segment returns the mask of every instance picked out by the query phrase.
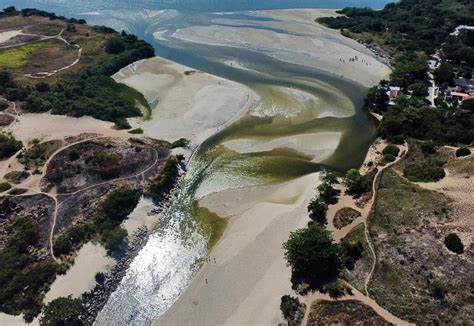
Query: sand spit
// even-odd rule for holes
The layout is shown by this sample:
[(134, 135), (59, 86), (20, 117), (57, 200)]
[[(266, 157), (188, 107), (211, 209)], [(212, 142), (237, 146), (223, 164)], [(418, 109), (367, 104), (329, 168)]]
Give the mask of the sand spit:
[(320, 162), (329, 157), (335, 150), (339, 144), (341, 134), (337, 132), (322, 132), (320, 133), (313, 133), (288, 136), (265, 141), (249, 139), (241, 139), (231, 140), (223, 143), (226, 147), (240, 153), (249, 153), (266, 151), (270, 151), (277, 148), (290, 148), (311, 156), (313, 162)]
[(280, 296), (291, 292), (290, 269), (286, 265), (283, 255), (282, 243), (287, 240), (290, 232), (297, 228), (302, 227), (308, 222), (306, 207), (319, 181), (319, 174), (311, 174), (280, 185), (243, 188), (213, 194), (201, 199), (200, 204), (221, 216), (230, 217), (230, 222), (223, 238), (212, 253), (209, 262), (204, 265), (187, 290), (161, 319), (156, 322), (160, 325), (275, 325), (282, 321), (279, 309)]
[[(186, 27), (175, 32), (172, 37), (185, 41), (203, 44), (244, 48), (263, 52), (282, 61), (309, 66), (328, 71), (360, 83), (365, 86), (371, 86), (390, 73), (389, 68), (377, 60), (369, 50), (355, 41), (344, 37), (337, 31), (330, 30), (314, 22), (315, 18), (331, 13), (330, 11), (310, 10), (275, 10), (271, 11), (253, 12), (255, 18), (273, 18), (277, 21), (246, 20), (246, 25), (253, 24), (257, 28), (247, 27), (239, 27), (218, 25)], [(236, 22), (231, 19), (225, 19), (231, 24)], [(356, 60), (349, 63), (350, 59)], [(267, 29), (259, 28), (263, 26)]]
[(182, 137), (187, 138), (198, 144), (246, 112), (259, 101), (259, 96), (245, 86), (212, 75), (200, 72), (179, 64), (160, 58), (153, 58), (138, 62), (122, 70), (114, 76), (116, 80), (136, 89), (141, 92), (154, 107), (152, 120), (145, 123), (143, 127), (146, 134), (154, 138), (170, 141), (174, 141)]

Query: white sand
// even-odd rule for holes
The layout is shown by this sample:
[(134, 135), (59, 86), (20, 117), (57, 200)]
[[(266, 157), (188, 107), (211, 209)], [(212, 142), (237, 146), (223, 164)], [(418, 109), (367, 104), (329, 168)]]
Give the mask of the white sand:
[(30, 113), (17, 116), (17, 122), (11, 125), (10, 129), (16, 138), (23, 141), (27, 141), (36, 138), (45, 140), (60, 139), (69, 136), (76, 136), (85, 133), (95, 133), (104, 135), (117, 137), (130, 136), (126, 131), (120, 131), (112, 129), (113, 123), (103, 121), (90, 117), (86, 117), (76, 118), (45, 113), (37, 114)]
[[(290, 232), (299, 227), (303, 227), (308, 221), (306, 207), (319, 181), (319, 174), (312, 174), (281, 185), (245, 188), (217, 193), (204, 198), (200, 204), (221, 216), (230, 216), (230, 222), (223, 238), (211, 255), (211, 262), (204, 265), (187, 290), (162, 318), (156, 322), (160, 325), (275, 325), (282, 321), (279, 303), (282, 295), (291, 293), (290, 271), (283, 257), (282, 243), (287, 240)], [(212, 261), (216, 258), (216, 264)]]
[(133, 212), (129, 216), (123, 223), (122, 225), (127, 231), (130, 236), (140, 228), (144, 226), (151, 230), (154, 225), (158, 220), (155, 214), (149, 214), (156, 206), (154, 205), (152, 200), (149, 198), (142, 197)]
[[(186, 41), (204, 44), (246, 48), (253, 50), (262, 51), (280, 60), (322, 69), (358, 82), (366, 86), (370, 86), (378, 82), (382, 77), (386, 77), (390, 71), (388, 67), (376, 60), (370, 51), (355, 41), (344, 37), (337, 31), (328, 29), (314, 22), (315, 18), (322, 15), (320, 10), (276, 10), (275, 11), (255, 12), (255, 16), (279, 18), (279, 21), (266, 22), (258, 21), (246, 21), (247, 25), (251, 23), (260, 26), (266, 26), (283, 30), (287, 33), (278, 33), (273, 31), (247, 27), (238, 27), (214, 25), (208, 26), (193, 26), (178, 30), (171, 36), (175, 38)], [(358, 56), (358, 61), (349, 63), (349, 58), (353, 58)], [(228, 23), (233, 23), (232, 19), (227, 19)], [(340, 59), (346, 60), (344, 64)], [(331, 12), (322, 11), (326, 14)]]
[(313, 133), (289, 136), (273, 139), (267, 141), (263, 140), (243, 139), (232, 140), (222, 143), (229, 149), (242, 153), (250, 153), (255, 152), (270, 151), (277, 148), (287, 148), (294, 149), (305, 154), (313, 156), (312, 162), (320, 162), (333, 154), (339, 143), (342, 134), (335, 132), (321, 132), (319, 133)]
[(59, 297), (64, 297), (71, 295), (74, 297), (80, 297), (82, 293), (86, 292), (94, 288), (96, 284), (95, 275), (98, 272), (103, 272), (112, 267), (115, 262), (115, 260), (106, 255), (106, 251), (101, 245), (88, 242), (78, 252), (73, 265), (67, 271), (64, 275), (58, 276), (52, 284), (49, 291), (45, 295), (44, 303), (47, 303)]
[(11, 31), (1, 32), (0, 33), (0, 44), (3, 43), (4, 43), (16, 36), (21, 34), (21, 30), (9, 30)]
[(139, 62), (130, 67), (124, 68), (114, 76), (115, 79), (142, 92), (148, 101), (157, 105), (153, 108), (153, 117), (151, 121), (145, 123), (143, 127), (147, 135), (159, 139), (173, 141), (183, 137), (190, 139), (195, 143), (199, 143), (244, 113), (260, 99), (253, 91), (242, 85), (208, 74), (195, 71), (191, 68), (160, 58), (153, 58)]

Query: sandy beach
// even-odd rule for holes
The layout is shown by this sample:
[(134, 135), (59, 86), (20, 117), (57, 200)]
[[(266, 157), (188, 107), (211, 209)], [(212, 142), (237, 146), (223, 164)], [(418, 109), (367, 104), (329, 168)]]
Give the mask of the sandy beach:
[(200, 72), (188, 67), (158, 57), (141, 61), (123, 69), (114, 76), (116, 80), (140, 91), (153, 106), (152, 119), (143, 125), (146, 134), (154, 138), (172, 141), (184, 137), (198, 144), (228, 124), (248, 111), (248, 109), (259, 101), (258, 95), (245, 86), (205, 73)]
[[(247, 20), (229, 19), (225, 18), (214, 20), (215, 25), (205, 26), (193, 26), (177, 30), (172, 37), (180, 40), (208, 45), (244, 48), (262, 52), (283, 61), (317, 68), (358, 82), (367, 87), (376, 83), (382, 78), (388, 76), (390, 69), (377, 60), (370, 51), (356, 41), (343, 37), (338, 31), (330, 30), (314, 22), (315, 18), (325, 15), (333, 15), (335, 11), (308, 9), (306, 10), (277, 10), (257, 12), (251, 12), (257, 18), (274, 18), (276, 21)], [(251, 23), (256, 28), (248, 27)], [(236, 25), (246, 26), (236, 28)], [(356, 61), (349, 62), (349, 58)]]
[(291, 292), (290, 271), (283, 257), (282, 243), (287, 240), (289, 233), (298, 227), (302, 227), (308, 222), (306, 207), (319, 181), (319, 174), (312, 174), (280, 185), (244, 188), (212, 194), (202, 199), (199, 204), (221, 216), (230, 218), (229, 225), (222, 239), (210, 256), (210, 262), (204, 265), (186, 291), (157, 323), (159, 325), (275, 325), (282, 321), (279, 306), (280, 296)]

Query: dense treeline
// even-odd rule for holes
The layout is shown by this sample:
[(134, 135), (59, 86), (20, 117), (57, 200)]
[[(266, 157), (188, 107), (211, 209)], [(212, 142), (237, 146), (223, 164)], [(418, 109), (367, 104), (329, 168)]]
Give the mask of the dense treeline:
[(442, 0), (403, 0), (399, 2), (387, 4), (383, 10), (375, 10), (367, 8), (346, 8), (338, 12), (346, 16), (319, 18), (321, 22), (332, 28), (345, 29), (355, 33), (361, 33), (366, 32), (383, 34), (385, 44), (399, 51), (423, 51), (428, 54), (432, 54), (453, 30), (460, 25), (474, 25), (474, 3), (470, 0), (458, 0), (454, 1)]
[(31, 321), (41, 310), (41, 299), (40, 294), (45, 288), (45, 284), (49, 284), (55, 277), (59, 267), (56, 263), (46, 260), (36, 264), (34, 258), (30, 253), (32, 248), (36, 248), (39, 237), (37, 226), (32, 218), (24, 216), (18, 216), (14, 220), (7, 223), (7, 229), (9, 236), (8, 240), (4, 248), (0, 252), (0, 311), (11, 314), (15, 314), (24, 313), (25, 320)]
[[(36, 87), (24, 86), (16, 82), (8, 71), (0, 71), (0, 91), (9, 101), (25, 101), (22, 107), (29, 112), (49, 112), (77, 117), (88, 115), (103, 120), (115, 122), (117, 128), (130, 128), (125, 118), (141, 116), (141, 112), (137, 105), (137, 101), (141, 102), (138, 94), (131, 92), (127, 86), (116, 83), (110, 76), (133, 62), (154, 56), (154, 50), (151, 45), (126, 32), (118, 33), (109, 28), (99, 26), (93, 29), (98, 32), (106, 34), (105, 53), (99, 60), (83, 71), (63, 76), (55, 84), (50, 86), (40, 83)], [(39, 14), (38, 11), (28, 11), (27, 14)]]
[[(429, 55), (440, 49), (441, 63), (433, 73), (435, 83), (442, 88), (453, 85), (456, 77), (472, 78), (474, 31), (460, 30), (458, 35), (449, 35), (460, 25), (474, 25), (474, 2), (467, 0), (403, 0), (397, 3), (388, 4), (383, 10), (378, 11), (365, 8), (344, 8), (341, 13), (347, 15), (334, 18), (321, 18), (321, 22), (333, 28), (340, 28), (351, 32), (351, 36), (357, 38), (365, 32), (381, 40), (377, 45), (395, 50), (394, 67), (389, 81), (384, 81), (369, 90), (365, 103), (366, 107), (375, 113), (384, 114), (378, 131), (382, 137), (398, 143), (404, 138), (411, 137), (441, 144), (471, 144), (474, 140), (474, 108), (473, 101), (467, 101), (460, 106), (456, 101), (446, 103), (442, 97), (436, 99), (437, 108), (432, 108), (427, 100), (429, 83), (427, 59)], [(389, 105), (388, 86), (399, 86), (404, 94), (395, 100), (395, 105)]]

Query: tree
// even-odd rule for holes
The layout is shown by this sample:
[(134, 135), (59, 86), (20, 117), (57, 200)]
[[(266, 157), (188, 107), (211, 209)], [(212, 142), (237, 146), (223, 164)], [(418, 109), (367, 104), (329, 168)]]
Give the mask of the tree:
[(446, 236), (444, 241), (446, 246), (449, 250), (458, 254), (462, 254), (464, 251), (464, 247), (459, 236), (455, 233), (451, 233)]
[(324, 202), (332, 204), (338, 201), (336, 197), (337, 197), (339, 193), (339, 191), (333, 187), (330, 183), (326, 182), (322, 182), (317, 188), (320, 197)]
[(333, 185), (338, 184), (338, 180), (337, 175), (332, 172), (326, 172), (324, 176), (322, 178), (323, 181), (331, 185)]
[(121, 38), (114, 36), (107, 40), (105, 47), (105, 49), (106, 53), (113, 54), (118, 54), (124, 51), (125, 49), (125, 45)]
[(82, 325), (82, 322), (78, 318), (81, 313), (82, 313), (84, 308), (82, 300), (69, 296), (67, 297), (60, 297), (52, 301), (46, 305), (43, 309), (43, 315), (40, 320), (40, 326), (49, 326)]
[(298, 298), (293, 297), (289, 295), (283, 295), (281, 299), (280, 309), (284, 318), (289, 322), (289, 325), (296, 325), (300, 324), (304, 316), (304, 310)]
[(338, 277), (341, 267), (339, 246), (334, 243), (330, 232), (317, 225), (314, 225), (309, 228), (297, 230), (291, 233), (288, 241), (283, 244), (285, 257), (289, 265), (292, 269), (292, 278), (294, 285), (302, 281), (306, 281), (314, 286), (319, 287), (326, 283), (331, 281)]
[(323, 225), (327, 224), (327, 220), (326, 215), (328, 207), (326, 203), (322, 201), (319, 197), (315, 197), (317, 198), (312, 199), (308, 206), (308, 211), (310, 214), (310, 218), (321, 225)]
[(361, 195), (368, 190), (369, 187), (368, 182), (366, 177), (361, 175), (357, 169), (350, 169), (346, 174), (344, 178), (344, 183), (347, 187), (349, 193), (355, 196), (359, 196)]
[(398, 156), (400, 149), (396, 146), (392, 144), (389, 144), (384, 148), (382, 152), (384, 155), (388, 154), (394, 156), (394, 157), (398, 157)]
[(455, 78), (453, 67), (445, 62), (444, 62), (440, 64), (440, 65), (433, 73), (434, 79), (437, 85), (445, 84), (452, 85), (454, 82), (454, 76)]
[(470, 149), (466, 147), (461, 147), (456, 150), (456, 157), (460, 157), (469, 156), (471, 153)]
[(0, 134), (0, 159), (4, 159), (10, 157), (22, 148), (22, 144), (21, 142), (16, 140), (13, 136), (5, 134)]

